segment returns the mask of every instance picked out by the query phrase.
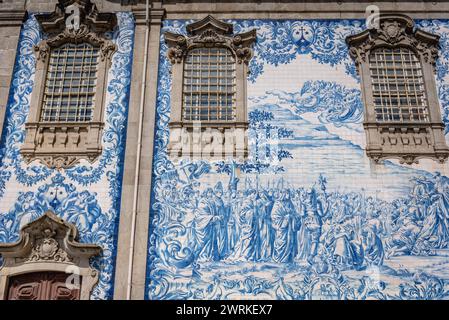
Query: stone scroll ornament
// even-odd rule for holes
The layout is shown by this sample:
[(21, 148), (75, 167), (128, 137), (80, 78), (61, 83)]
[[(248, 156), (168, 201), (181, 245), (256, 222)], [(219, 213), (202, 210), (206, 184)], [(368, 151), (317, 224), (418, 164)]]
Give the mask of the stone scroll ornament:
[(169, 47), (167, 55), (171, 63), (181, 63), (189, 50), (200, 47), (226, 47), (232, 50), (235, 54), (237, 58), (237, 63), (244, 63), (248, 64), (253, 55), (253, 51), (251, 47), (256, 38), (256, 29), (240, 34), (232, 35), (233, 31), (232, 25), (215, 19), (211, 16), (208, 16), (204, 19), (186, 26), (189, 36), (167, 32), (165, 34), (166, 41)]
[(39, 272), (56, 272), (76, 275), (74, 276), (79, 279), (72, 285), (81, 291), (80, 299), (88, 300), (94, 286), (98, 282), (99, 276), (99, 271), (90, 266), (89, 261), (91, 258), (101, 254), (102, 250), (100, 246), (93, 244), (79, 243), (78, 230), (74, 225), (56, 216), (52, 211), (48, 211), (39, 218), (25, 225), (21, 229), (20, 238), (17, 242), (13, 243), (0, 244), (0, 253), (4, 259), (4, 263), (0, 269), (0, 299), (5, 299), (9, 279), (17, 275)]

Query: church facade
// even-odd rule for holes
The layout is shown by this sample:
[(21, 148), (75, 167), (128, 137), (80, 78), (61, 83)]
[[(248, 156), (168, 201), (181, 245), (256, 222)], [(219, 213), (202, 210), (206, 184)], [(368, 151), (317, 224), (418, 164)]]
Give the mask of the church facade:
[(449, 4), (444, 2), (383, 1), (235, 1), (3, 0), (0, 4), (0, 132), (0, 299), (287, 299), (292, 300), (321, 299), (380, 300), (447, 299), (449, 290), (449, 185)]

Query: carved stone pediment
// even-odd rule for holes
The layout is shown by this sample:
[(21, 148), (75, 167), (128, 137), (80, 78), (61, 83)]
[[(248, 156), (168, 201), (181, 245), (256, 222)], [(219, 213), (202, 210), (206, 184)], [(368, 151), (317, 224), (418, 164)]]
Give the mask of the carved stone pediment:
[(414, 22), (410, 17), (399, 14), (385, 14), (380, 16), (379, 24), (379, 28), (368, 29), (358, 34), (347, 37), (346, 42), (350, 48), (349, 53), (357, 65), (367, 61), (367, 54), (372, 50), (379, 47), (394, 47), (401, 46), (409, 48), (420, 55), (425, 55), (427, 58), (427, 62), (434, 66), (437, 58), (438, 58), (439, 36), (428, 33), (422, 30), (416, 29)]
[(0, 269), (0, 299), (4, 299), (7, 290), (8, 278), (25, 273), (42, 272), (63, 272), (80, 276), (81, 292), (81, 299), (89, 299), (90, 293), (98, 280), (98, 271), (90, 267), (90, 259), (100, 254), (102, 250), (100, 246), (94, 244), (78, 243), (78, 232), (76, 228), (73, 224), (68, 223), (49, 211), (36, 220), (29, 223), (21, 228), (20, 237), (16, 243), (4, 243), (0, 244), (0, 253), (3, 258), (3, 264)]
[(50, 211), (49, 211), (36, 220), (22, 227), (19, 241), (11, 244), (0, 244), (0, 253), (5, 259), (7, 264), (9, 259), (14, 259), (15, 262), (60, 262), (73, 263), (82, 260), (87, 260), (101, 253), (101, 247), (93, 244), (83, 244), (78, 242), (78, 231), (74, 225), (66, 222)]
[(229, 48), (235, 55), (238, 63), (248, 63), (252, 57), (253, 53), (251, 46), (256, 39), (256, 29), (244, 33), (233, 35), (233, 25), (216, 19), (209, 15), (203, 19), (186, 26), (188, 36), (166, 32), (165, 35), (165, 40), (169, 47), (167, 55), (172, 63), (181, 63), (188, 50), (198, 47), (207, 46), (220, 46)]
[(207, 30), (213, 30), (220, 34), (225, 35), (231, 35), (233, 32), (233, 25), (219, 20), (210, 15), (198, 21), (192, 23), (186, 26), (186, 29), (189, 34), (194, 36), (203, 34)]
[(80, 14), (80, 19), (91, 31), (101, 33), (112, 29), (117, 24), (116, 15), (112, 13), (100, 13), (97, 8), (96, 5), (89, 0), (59, 0), (57, 5), (52, 13), (38, 14), (36, 18), (40, 24), (44, 32), (54, 34), (62, 32), (66, 28), (65, 22), (68, 15), (65, 8), (75, 5), (79, 8)]
[(63, 44), (68, 42), (77, 44), (85, 42), (89, 43), (94, 46), (98, 46), (100, 49), (100, 56), (102, 61), (106, 60), (106, 58), (109, 62), (112, 55), (117, 49), (115, 44), (111, 41), (105, 39), (101, 37), (96, 33), (90, 31), (86, 25), (81, 25), (78, 30), (72, 29), (65, 29), (60, 33), (51, 38), (42, 41), (37, 45), (34, 48), (35, 51), (39, 60), (45, 60), (49, 54), (50, 48), (55, 48)]
[[(39, 14), (35, 16), (39, 22), (43, 30), (49, 37), (43, 40), (34, 48), (38, 59), (45, 60), (51, 48), (55, 48), (67, 42), (79, 44), (78, 43), (86, 42), (99, 47), (102, 61), (110, 59), (117, 48), (113, 42), (104, 38), (101, 33), (114, 29), (117, 23), (115, 14), (109, 13), (99, 13), (95, 5), (88, 0), (59, 0), (54, 12), (50, 14)], [(78, 7), (79, 13), (79, 29), (69, 28), (65, 24), (70, 14), (66, 12), (66, 8), (73, 6)]]

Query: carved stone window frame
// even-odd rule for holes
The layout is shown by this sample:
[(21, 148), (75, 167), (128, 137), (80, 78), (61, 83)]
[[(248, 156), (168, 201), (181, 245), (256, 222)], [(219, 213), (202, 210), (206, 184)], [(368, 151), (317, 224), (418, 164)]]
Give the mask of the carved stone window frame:
[[(354, 60), (361, 79), (362, 96), (364, 103), (364, 125), (367, 141), (366, 152), (376, 163), (383, 159), (396, 158), (402, 163), (412, 164), (423, 158), (431, 158), (442, 163), (449, 157), (449, 149), (445, 142), (444, 131), (436, 85), (435, 75), (435, 67), (439, 49), (439, 36), (424, 31), (416, 28), (413, 20), (406, 15), (390, 13), (381, 15), (379, 19), (379, 28), (372, 28), (346, 38), (350, 55)], [(376, 122), (376, 116), (369, 62), (370, 53), (375, 49), (384, 48), (394, 49), (400, 47), (407, 48), (417, 56), (422, 68), (424, 85), (426, 92), (428, 107), (428, 122)]]
[[(90, 162), (96, 161), (103, 149), (101, 145), (107, 83), (107, 77), (113, 54), (117, 48), (115, 44), (104, 36), (105, 32), (113, 29), (116, 24), (116, 15), (109, 13), (99, 13), (95, 5), (88, 0), (60, 0), (53, 13), (35, 15), (43, 30), (48, 37), (34, 47), (36, 55), (36, 65), (34, 83), (30, 104), (30, 109), (26, 125), (26, 135), (24, 143), (21, 148), (21, 154), (27, 163), (37, 159), (51, 168), (67, 168), (75, 164), (81, 159), (86, 159)], [(41, 114), (47, 73), (51, 49), (59, 47), (67, 43), (88, 43), (95, 47), (99, 48), (100, 57), (98, 62), (96, 88), (91, 122), (41, 122)], [(68, 14), (65, 13), (67, 6), (77, 5), (80, 12), (80, 22), (79, 29), (65, 27)]]
[(3, 264), (0, 268), (0, 300), (6, 299), (8, 295), (9, 280), (15, 276), (29, 273), (40, 272), (60, 272), (79, 275), (80, 279), (80, 300), (89, 300), (94, 286), (98, 281), (99, 277), (99, 271), (91, 267), (89, 262), (91, 258), (100, 254), (102, 249), (98, 246), (94, 244), (78, 243), (78, 231), (74, 225), (63, 220), (50, 211), (47, 211), (43, 216), (27, 224), (21, 228), (20, 239), (15, 243), (6, 243), (0, 244), (0, 253), (3, 258)]
[[(219, 139), (218, 145), (224, 146), (219, 154), (213, 154), (212, 158), (222, 159), (231, 153), (233, 157), (244, 158), (248, 155), (247, 131), (248, 127), (247, 102), (247, 76), (249, 72), (248, 64), (253, 55), (252, 45), (256, 39), (256, 29), (240, 34), (233, 34), (233, 25), (216, 19), (209, 15), (203, 19), (186, 26), (187, 36), (169, 32), (165, 32), (165, 41), (168, 46), (167, 56), (172, 65), (171, 112), (169, 125), (170, 133), (168, 151), (171, 156), (187, 156), (199, 157), (203, 156), (202, 151), (209, 144), (217, 143), (214, 139)], [(190, 50), (204, 47), (212, 47), (225, 48), (231, 51), (236, 62), (235, 69), (236, 80), (235, 87), (235, 120), (216, 121), (186, 121), (182, 119), (184, 75), (185, 58)], [(201, 135), (199, 146), (194, 146), (195, 140), (193, 133), (198, 125), (201, 124)], [(213, 134), (208, 133), (212, 129), (218, 130), (220, 137), (214, 138)], [(232, 140), (231, 145), (226, 138)], [(229, 131), (234, 134), (228, 135)], [(229, 144), (226, 148), (224, 143)], [(232, 149), (228, 150), (230, 144)]]

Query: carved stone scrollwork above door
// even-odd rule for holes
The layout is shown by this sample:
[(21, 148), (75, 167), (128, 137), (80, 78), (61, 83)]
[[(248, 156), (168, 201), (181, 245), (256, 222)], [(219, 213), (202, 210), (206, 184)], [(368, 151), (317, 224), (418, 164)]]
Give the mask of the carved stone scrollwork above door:
[(101, 247), (94, 244), (78, 243), (78, 231), (74, 225), (66, 222), (53, 213), (49, 211), (36, 220), (22, 227), (19, 241), (15, 243), (0, 244), (0, 253), (3, 258), (3, 265), (0, 269), (0, 300), (5, 299), (8, 293), (9, 280), (19, 275), (30, 273), (43, 272), (51, 272), (64, 273), (68, 276), (74, 274), (80, 277), (79, 281), (80, 299), (88, 300), (91, 292), (94, 286), (98, 281), (99, 272), (90, 266), (89, 260), (93, 257), (101, 254)]

